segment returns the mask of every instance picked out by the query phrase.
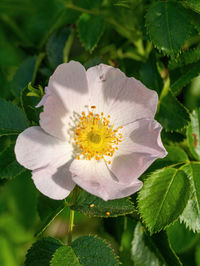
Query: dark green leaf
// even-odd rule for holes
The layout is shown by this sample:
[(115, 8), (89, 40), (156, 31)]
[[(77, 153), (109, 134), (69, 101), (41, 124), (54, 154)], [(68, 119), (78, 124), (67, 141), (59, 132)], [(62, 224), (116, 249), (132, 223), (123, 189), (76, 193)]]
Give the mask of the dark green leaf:
[(49, 266), (54, 253), (62, 244), (61, 242), (53, 238), (45, 238), (41, 240), (40, 240), (33, 244), (31, 248), (29, 249), (27, 254), (26, 257), (25, 266)]
[(172, 70), (182, 67), (184, 67), (186, 65), (194, 63), (200, 60), (200, 49), (198, 46), (197, 48), (188, 50), (182, 53), (175, 59), (170, 61), (169, 64), (169, 69)]
[(36, 234), (36, 235), (40, 235), (50, 224), (64, 209), (66, 205), (65, 205), (64, 201), (58, 200), (60, 201), (56, 201), (44, 196), (41, 193), (38, 199), (38, 211), (40, 218), (42, 222), (42, 225)]
[(14, 149), (14, 145), (8, 137), (1, 137), (0, 140), (1, 140), (0, 145), (1, 143), (0, 156), (0, 180), (3, 179), (12, 179), (17, 176), (26, 171), (26, 169), (17, 163), (15, 158)]
[(182, 253), (188, 250), (193, 246), (194, 246), (197, 241), (198, 241), (199, 237), (198, 235), (193, 233), (193, 232), (188, 230), (183, 223), (181, 225), (179, 222), (175, 222), (174, 224), (167, 228), (167, 234), (169, 238), (169, 240), (175, 252)]
[(102, 1), (100, 0), (95, 0), (97, 1), (91, 0), (74, 0), (73, 2), (77, 5), (85, 9), (92, 9), (99, 8), (101, 5)]
[(177, 130), (184, 128), (187, 125), (190, 118), (188, 113), (184, 106), (176, 99), (170, 91), (162, 98), (159, 110), (156, 116), (156, 118), (162, 125), (165, 129), (170, 131)]
[(27, 92), (28, 93), (30, 92), (26, 86), (21, 92), (21, 104), (23, 109), (26, 114), (26, 115), (30, 122), (31, 121), (35, 121), (33, 122), (38, 123), (39, 119), (39, 115), (42, 109), (34, 107), (39, 103), (40, 99), (40, 98), (32, 96), (27, 96)]
[(53, 33), (49, 39), (48, 40), (46, 47), (47, 54), (49, 62), (52, 68), (56, 68), (59, 64), (63, 63), (63, 50), (66, 42), (69, 36), (70, 32), (69, 26), (64, 28), (60, 29)]
[(30, 57), (23, 62), (23, 63), (18, 69), (12, 81), (12, 91), (15, 97), (19, 97), (22, 90), (22, 89), (28, 85), (28, 83), (32, 81), (34, 70), (36, 62), (36, 57)]
[(164, 168), (152, 173), (145, 181), (142, 189), (140, 190), (138, 200), (139, 207), (139, 211), (150, 232), (153, 233), (157, 232), (169, 225), (179, 217), (182, 213), (188, 201), (190, 193), (189, 188), (190, 183), (186, 175), (183, 171), (177, 169), (171, 168)]
[(81, 265), (86, 266), (96, 265), (101, 266), (109, 265), (110, 266), (115, 266), (119, 265), (119, 262), (116, 256), (113, 251), (107, 243), (99, 238), (92, 236), (84, 236), (79, 238), (72, 242), (71, 246), (79, 260)]
[(100, 17), (87, 14), (82, 14), (78, 22), (78, 30), (80, 38), (81, 41), (83, 45), (88, 51), (92, 52), (96, 46), (102, 35), (104, 30), (104, 20)]
[(103, 200), (82, 190), (83, 191), (79, 192), (78, 196), (75, 203), (71, 208), (76, 211), (78, 211), (88, 216), (97, 217), (117, 217), (117, 216), (129, 214), (135, 211), (135, 209), (133, 205), (130, 200), (126, 198), (106, 201)]
[(177, 70), (177, 69), (170, 73), (171, 79), (171, 89), (174, 94), (178, 94), (181, 89), (185, 86), (190, 83), (192, 79), (196, 77), (200, 72), (200, 61), (197, 62), (192, 64), (190, 64), (185, 66), (180, 69)]
[(157, 265), (168, 266), (174, 265), (173, 266), (183, 265), (182, 264), (179, 259), (171, 248), (166, 234), (163, 232), (156, 234), (151, 237), (149, 236), (148, 232), (146, 232), (144, 227), (139, 223), (138, 223), (135, 229), (132, 244), (132, 249), (131, 251), (134, 263), (135, 266), (153, 266)]
[(52, 260), (51, 261), (51, 266), (81, 266), (77, 257), (72, 248), (73, 247), (67, 246), (62, 246), (58, 248), (55, 253)]
[(200, 170), (200, 164), (198, 163), (192, 163), (188, 165), (185, 165), (182, 169), (187, 175), (188, 176), (190, 180), (191, 188), (190, 197), (185, 209), (180, 218), (186, 225), (187, 227), (195, 232), (200, 232), (200, 184), (200, 180), (199, 176)]
[(151, 39), (155, 46), (165, 54), (173, 56), (177, 54), (181, 49), (185, 42), (189, 36), (192, 29), (189, 19), (188, 15), (185, 9), (178, 3), (170, 1), (161, 1), (159, 2), (155, 2), (150, 8), (147, 13), (146, 18), (146, 23), (147, 29)]
[(24, 114), (21, 109), (20, 109), (15, 105), (0, 98), (0, 135), (4, 135), (17, 134), (26, 128), (27, 128), (28, 125), (27, 120)]
[(200, 160), (200, 108), (195, 110), (194, 110), (190, 116), (191, 118), (191, 122), (188, 127), (187, 130), (187, 138), (190, 150), (192, 154), (196, 160)]
[(156, 60), (154, 55), (152, 54), (149, 58), (147, 62), (144, 64), (143, 65), (140, 71), (140, 80), (149, 88), (156, 91), (159, 95), (162, 89), (163, 85), (163, 84), (162, 80), (157, 68), (156, 64)]

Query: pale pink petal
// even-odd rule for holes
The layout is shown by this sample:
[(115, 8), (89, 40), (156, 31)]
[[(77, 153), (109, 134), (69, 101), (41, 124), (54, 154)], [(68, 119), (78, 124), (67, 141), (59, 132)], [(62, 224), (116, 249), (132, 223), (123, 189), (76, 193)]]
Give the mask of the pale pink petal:
[(157, 106), (158, 97), (156, 92), (147, 88), (139, 81), (134, 78), (127, 78), (120, 70), (106, 65), (100, 64), (100, 65), (90, 68), (87, 71), (88, 85), (90, 94), (91, 104), (97, 106), (97, 113), (103, 112), (107, 115), (109, 114), (111, 117), (111, 122), (114, 123), (115, 127), (121, 126), (139, 119), (146, 118), (153, 118), (155, 114)]
[(18, 136), (15, 147), (15, 152), (17, 161), (27, 169), (34, 170), (39, 168), (44, 167), (50, 164), (54, 164), (59, 162), (59, 166), (63, 165), (71, 159), (72, 155), (72, 146), (65, 142), (59, 140), (47, 134), (39, 127), (30, 127), (24, 131)]
[(47, 88), (49, 87), (45, 87), (45, 93), (40, 101), (35, 107), (38, 108), (42, 106), (44, 106), (44, 104), (45, 104), (48, 97), (51, 93), (49, 89)]
[(86, 70), (79, 62), (71, 61), (70, 62), (59, 65), (51, 77), (49, 81), (48, 87), (50, 91), (56, 95), (66, 109), (68, 111), (76, 113), (76, 112), (80, 113), (83, 111), (85, 105), (88, 105), (88, 88), (86, 76)]
[(108, 168), (104, 161), (88, 160), (79, 160), (75, 159), (70, 166), (70, 170), (72, 174), (72, 178), (74, 182), (84, 189), (90, 193), (99, 197), (105, 200), (109, 200), (118, 198), (122, 198), (130, 195), (138, 191), (142, 186), (142, 182), (134, 179), (132, 183), (126, 184), (119, 182), (112, 172)]
[(56, 95), (50, 94), (47, 98), (44, 105), (43, 112), (41, 112), (40, 117), (40, 125), (45, 131), (51, 135), (56, 137), (62, 140), (69, 140), (70, 117), (70, 113), (67, 111), (62, 102), (58, 99)]
[(70, 160), (68, 163), (64, 165), (57, 168), (55, 166), (49, 165), (46, 167), (32, 171), (32, 178), (34, 182), (35, 185), (39, 191), (50, 198), (57, 200), (61, 200), (67, 197), (69, 194), (73, 189), (75, 185), (75, 184), (72, 180), (71, 174), (69, 171), (69, 166), (71, 162)]
[(123, 136), (122, 141), (119, 145), (119, 150), (115, 152), (113, 157), (111, 160), (111, 165), (108, 166), (111, 170), (117, 177), (122, 183), (126, 184), (135, 180), (152, 164), (155, 159), (166, 157), (167, 153), (161, 141), (160, 133), (162, 128), (160, 124), (157, 121), (148, 119), (142, 119), (129, 124), (121, 130)]
[(126, 81), (126, 77), (125, 74), (118, 69), (107, 65), (101, 64), (96, 66), (92, 67), (87, 70), (87, 76), (90, 99), (91, 105), (93, 105), (97, 107), (95, 111), (99, 113), (103, 112), (108, 115), (108, 111), (110, 107), (119, 93), (125, 85)]

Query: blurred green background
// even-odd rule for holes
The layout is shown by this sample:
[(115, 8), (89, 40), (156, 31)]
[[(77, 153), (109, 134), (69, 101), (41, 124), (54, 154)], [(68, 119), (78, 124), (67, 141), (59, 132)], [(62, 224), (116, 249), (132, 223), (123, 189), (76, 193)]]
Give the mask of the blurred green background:
[[(163, 80), (167, 74), (166, 63), (166, 58), (153, 49), (152, 44), (149, 40), (144, 23), (145, 13), (149, 5), (155, 1), (139, 0), (118, 1), (114, 0), (81, 0), (74, 1), (56, 0), (0, 0), (0, 97), (16, 104), (25, 110), (31, 125), (37, 125), (40, 110), (33, 109), (40, 97), (38, 86), (45, 87), (51, 74), (59, 63), (67, 62), (71, 59), (80, 61), (86, 68), (102, 62), (118, 67), (128, 75), (140, 79), (150, 88), (156, 90), (159, 94), (163, 86)], [(14, 161), (13, 146), (17, 137), (0, 137), (0, 144), (0, 237), (0, 266), (23, 266), (27, 250), (35, 240), (34, 236), (41, 224), (38, 212), (38, 199), (42, 197), (32, 183), (31, 174), (20, 167)], [(119, 251), (123, 265), (133, 265), (127, 256), (127, 252), (129, 252), (135, 224), (124, 217), (104, 219), (98, 218), (89, 218), (76, 212), (75, 220), (74, 237), (88, 233), (94, 233), (111, 241), (114, 248)], [(182, 225), (176, 223), (169, 228), (168, 233), (173, 247), (184, 261), (184, 265), (200, 265), (200, 241), (199, 234), (194, 234)], [(200, 106), (200, 77), (196, 77), (178, 96), (180, 101), (190, 110)], [(66, 230), (70, 211), (66, 208), (64, 212), (55, 219), (45, 232), (44, 235), (56, 237), (66, 241)], [(199, 45), (199, 39), (195, 40), (196, 32), (191, 32), (193, 42), (187, 45)], [(43, 197), (42, 201), (46, 201), (46, 206), (54, 208), (54, 202)], [(29, 81), (37, 89), (30, 92), (27, 88)], [(10, 166), (14, 167), (14, 175), (8, 175), (7, 170)], [(91, 30), (87, 27), (90, 23), (91, 16), (93, 16), (94, 26)], [(12, 143), (12, 149), (8, 148), (7, 142)], [(163, 75), (162, 79), (158, 71)], [(27, 103), (23, 107), (23, 102)]]

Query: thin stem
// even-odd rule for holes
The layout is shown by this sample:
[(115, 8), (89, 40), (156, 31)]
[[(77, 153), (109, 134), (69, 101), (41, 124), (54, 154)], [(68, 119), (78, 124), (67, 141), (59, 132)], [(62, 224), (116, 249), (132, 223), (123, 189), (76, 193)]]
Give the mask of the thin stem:
[[(74, 209), (73, 211), (70, 207), (70, 215), (68, 228), (67, 232), (68, 236), (68, 240), (67, 243), (69, 246), (72, 240), (72, 235), (74, 223)], [(70, 203), (67, 203), (66, 201), (67, 206), (69, 206), (69, 207), (73, 205), (75, 202), (79, 188), (76, 186), (72, 192), (72, 198)]]
[(71, 210), (70, 208), (70, 217), (68, 229), (68, 240), (67, 244), (70, 245), (72, 240), (72, 235), (74, 223), (74, 210)]
[(38, 69), (41, 63), (45, 56), (45, 53), (40, 53), (37, 57), (35, 66), (32, 78), (32, 83), (31, 81), (32, 85), (33, 87), (36, 79)]
[(63, 62), (66, 63), (69, 61), (69, 56), (71, 48), (72, 45), (75, 37), (75, 29), (72, 28), (71, 31), (71, 33), (68, 39), (65, 44), (63, 51)]
[(96, 15), (98, 15), (101, 13), (97, 10), (90, 10), (82, 8), (78, 6), (76, 6), (71, 3), (67, 3), (66, 6), (67, 8), (71, 9), (84, 13)]

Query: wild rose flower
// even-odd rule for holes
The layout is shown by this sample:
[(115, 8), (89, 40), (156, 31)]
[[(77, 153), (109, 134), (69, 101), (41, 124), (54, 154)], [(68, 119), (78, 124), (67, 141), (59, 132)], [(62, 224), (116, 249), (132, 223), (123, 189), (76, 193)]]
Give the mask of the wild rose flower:
[(102, 64), (90, 68), (86, 71), (80, 63), (72, 61), (58, 66), (51, 77), (45, 94), (38, 105), (45, 107), (40, 115), (40, 125), (28, 128), (18, 136), (15, 148), (17, 161), (26, 168), (32, 170), (32, 178), (38, 190), (45, 195), (54, 199), (62, 199), (68, 196), (76, 184), (92, 194), (96, 195), (105, 200), (120, 198), (130, 195), (136, 192), (142, 187), (142, 183), (138, 178), (156, 159), (165, 157), (167, 153), (161, 141), (161, 125), (153, 119), (156, 112), (158, 97), (156, 92), (148, 89), (139, 81), (133, 78), (128, 78), (118, 69)]

